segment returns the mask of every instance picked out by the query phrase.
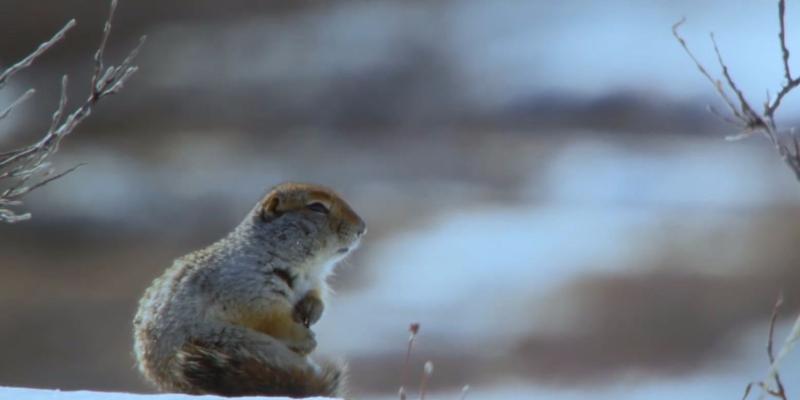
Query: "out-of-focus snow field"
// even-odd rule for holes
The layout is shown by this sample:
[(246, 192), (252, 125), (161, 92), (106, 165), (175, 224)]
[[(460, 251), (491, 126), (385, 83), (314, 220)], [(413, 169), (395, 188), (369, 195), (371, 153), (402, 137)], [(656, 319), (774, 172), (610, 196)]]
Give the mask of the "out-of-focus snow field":
[[(764, 344), (770, 308), (780, 287), (785, 290), (787, 314), (800, 306), (800, 224), (800, 186), (765, 142), (755, 139), (730, 144), (721, 138), (732, 131), (702, 112), (713, 91), (681, 51), (668, 28), (684, 14), (689, 19), (681, 30), (701, 60), (715, 60), (706, 35), (712, 29), (741, 87), (759, 104), (767, 87), (773, 93), (782, 76), (774, 4), (755, 0), (658, 3), (509, 0), (279, 2), (198, 0), (192, 9), (158, 0), (121, 1), (109, 55), (148, 33), (138, 76), (61, 146), (56, 166), (88, 165), (29, 197), (33, 221), (0, 229), (0, 376), (1, 385), (140, 392), (151, 391), (132, 366), (130, 325), (138, 297), (174, 258), (218, 239), (233, 227), (270, 185), (287, 180), (319, 182), (337, 189), (367, 221), (370, 233), (332, 282), (336, 290), (316, 331), (321, 355), (349, 360), (354, 391), (358, 398), (396, 398), (410, 321), (423, 324), (412, 361), (414, 377), (428, 358), (436, 364), (429, 399), (456, 399), (463, 384), (473, 387), (469, 399), (522, 398), (678, 399), (739, 398), (745, 384), (766, 372)], [(21, 34), (0, 38), (0, 56), (23, 54), (73, 16), (80, 21), (71, 42), (0, 91), (0, 108), (31, 84), (40, 94), (0, 125), (0, 147), (34, 138), (48, 123), (61, 73), (78, 82), (89, 65), (105, 10), (73, 0), (54, 2), (44, 9), (24, 0), (8, 0), (14, 13), (0, 13), (0, 23)], [(783, 366), (789, 393), (800, 391), (796, 354)], [(800, 98), (789, 96), (779, 116), (782, 127), (795, 120)], [(81, 98), (85, 87), (75, 83), (69, 99)], [(800, 8), (789, 6), (786, 21), (796, 21)]]
[[(516, 158), (500, 170), (514, 185), (500, 189), (477, 179), (432, 175), (423, 180), (375, 179), (383, 167), (360, 169), (364, 184), (348, 186), (342, 190), (371, 226), (370, 233), (352, 259), (344, 262), (332, 286), (338, 289), (316, 329), (320, 355), (350, 360), (355, 391), (374, 399), (399, 387), (408, 322), (421, 322), (422, 328), (412, 361), (414, 376), (427, 358), (435, 362), (431, 398), (456, 398), (461, 385), (472, 386), (471, 398), (642, 398), (724, 398), (739, 394), (748, 381), (761, 378), (767, 369), (764, 347), (766, 323), (786, 254), (793, 254), (792, 218), (799, 199), (793, 177), (758, 140), (730, 143), (714, 139), (676, 140), (654, 139), (631, 142), (588, 138), (556, 143), (494, 140), (497, 152)], [(73, 187), (91, 188), (93, 207), (82, 207), (64, 184), (47, 188), (48, 197), (32, 199), (42, 218), (64, 218), (74, 213), (103, 226), (114, 226), (120, 216), (115, 199), (158, 194), (171, 202), (191, 204), (211, 190), (217, 206), (206, 211), (235, 224), (260, 191), (246, 181), (226, 180), (226, 191), (203, 187), (191, 172), (173, 171), (180, 184), (137, 184), (148, 173), (133, 164), (115, 172), (115, 178), (132, 184), (105, 185), (103, 160), (100, 165), (69, 178)], [(113, 340), (110, 362), (131, 366), (129, 324), (136, 298), (172, 255), (194, 247), (163, 249), (147, 241), (147, 250), (98, 276), (82, 290), (104, 304), (122, 294), (127, 314), (112, 309), (108, 320), (121, 322), (119, 336), (87, 330), (89, 336)], [(16, 269), (20, 284), (5, 293), (10, 298), (34, 284), (43, 299), (62, 298), (69, 305), (79, 294), (53, 286), (59, 281), (42, 277), (37, 269)], [(267, 160), (241, 158), (211, 159), (222, 172), (246, 163), (249, 171), (268, 170)], [(122, 203), (153, 214), (128, 222), (145, 231), (162, 211), (147, 202)], [(789, 390), (794, 389), (800, 363), (796, 355), (784, 364)], [(159, 234), (182, 243), (175, 223)], [(417, 156), (417, 165), (428, 165), (442, 150)], [(48, 340), (51, 346), (84, 339), (71, 336)], [(88, 262), (99, 263), (120, 255), (92, 254)], [(43, 353), (58, 375), (60, 358)], [(106, 354), (107, 348), (87, 343), (89, 353)], [(298, 174), (314, 175), (315, 167), (298, 165)], [(99, 320), (97, 315), (80, 315), (87, 325)], [(346, 159), (356, 150), (341, 148), (338, 155)], [(177, 214), (173, 221), (191, 221), (188, 215)], [(25, 259), (24, 253), (9, 249), (7, 253)], [(788, 298), (792, 298), (795, 286), (785, 286)], [(793, 283), (791, 264), (786, 283)]]
[[(387, 237), (370, 245), (361, 263), (372, 280), (364, 289), (335, 297), (318, 328), (321, 350), (354, 358), (405, 347), (406, 322), (417, 321), (423, 324), (415, 359), (423, 362), (429, 350), (434, 361), (441, 352), (502, 356), (515, 351), (515, 343), (523, 336), (570, 334), (591, 329), (583, 318), (579, 299), (567, 283), (592, 274), (647, 272), (651, 267), (653, 254), (667, 244), (697, 263), (682, 267), (690, 277), (728, 277), (748, 274), (747, 220), (735, 216), (754, 209), (791, 206), (799, 200), (793, 179), (769, 153), (744, 144), (716, 143), (694, 143), (688, 147), (661, 145), (658, 154), (635, 154), (609, 143), (579, 142), (560, 151), (542, 174), (525, 189), (530, 204), (482, 206), (445, 212), (408, 231)], [(605, 377), (600, 385), (587, 388), (580, 383), (559, 388), (513, 376), (485, 386), (472, 384), (471, 398), (536, 399), (576, 399), (590, 396), (601, 399), (687, 399), (736, 398), (748, 382), (763, 378), (768, 365), (765, 353), (766, 322), (760, 322), (729, 334), (736, 345), (725, 353), (687, 365), (668, 379), (652, 373), (620, 370)], [(786, 361), (783, 372), (790, 391), (800, 375), (800, 355), (795, 355)], [(668, 331), (682, 331), (680, 319), (662, 327)], [(434, 398), (458, 398), (457, 389)], [(770, 311), (766, 307), (759, 321), (765, 321)], [(710, 321), (717, 317), (711, 308), (706, 316)]]
[[(560, 151), (542, 173), (522, 190), (522, 202), (512, 205), (482, 205), (443, 211), (412, 229), (386, 237), (371, 245), (363, 261), (371, 280), (369, 285), (355, 293), (336, 297), (320, 328), (335, 330), (340, 326), (359, 327), (365, 314), (369, 316), (369, 330), (355, 329), (347, 335), (321, 334), (321, 342), (350, 353), (369, 352), (399, 344), (392, 333), (408, 321), (421, 321), (426, 332), (447, 337), (448, 344), (483, 349), (508, 342), (509, 337), (540, 329), (551, 330), (564, 321), (557, 314), (570, 314), (571, 294), (557, 292), (563, 285), (582, 276), (606, 272), (645, 271), (652, 256), (667, 241), (689, 248), (697, 257), (714, 258), (713, 262), (699, 264), (690, 272), (700, 275), (725, 275), (745, 272), (746, 248), (736, 245), (747, 239), (739, 232), (744, 222), (730, 217), (738, 210), (796, 204), (800, 199), (790, 174), (785, 171), (768, 172), (778, 164), (768, 152), (722, 143), (715, 145), (699, 143), (686, 147), (661, 145), (661, 154), (633, 154), (610, 143), (575, 143)], [(714, 241), (715, 233), (726, 234), (725, 240)], [(574, 321), (578, 326), (563, 326), (558, 329), (579, 329), (580, 321)], [(457, 321), (456, 329), (447, 321)]]
[[(577, 384), (573, 387), (566, 385), (559, 387), (540, 385), (520, 379), (509, 379), (503, 382), (485, 386), (470, 385), (467, 398), (473, 399), (534, 400), (580, 400), (589, 398), (600, 400), (666, 400), (683, 399), (687, 400), (740, 399), (748, 383), (765, 378), (769, 365), (766, 361), (765, 344), (765, 329), (752, 329), (741, 333), (741, 351), (732, 355), (726, 364), (712, 363), (706, 372), (669, 378), (637, 373), (621, 374), (609, 379), (600, 385), (587, 387)], [(781, 374), (788, 394), (800, 390), (796, 376), (800, 376), (800, 354), (795, 354), (785, 359)], [(434, 400), (461, 399), (461, 390), (454, 390), (439, 392), (427, 397)], [(369, 397), (375, 400), (397, 400), (397, 395)], [(787, 332), (791, 324), (785, 323), (777, 329), (782, 332)], [(757, 398), (759, 391), (754, 387), (752, 397)], [(416, 386), (412, 386), (412, 399), (414, 392)]]

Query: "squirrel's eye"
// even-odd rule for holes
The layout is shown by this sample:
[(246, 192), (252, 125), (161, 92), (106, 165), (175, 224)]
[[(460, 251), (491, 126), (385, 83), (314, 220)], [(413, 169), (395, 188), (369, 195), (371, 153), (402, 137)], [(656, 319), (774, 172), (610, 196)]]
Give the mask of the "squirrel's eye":
[(319, 202), (314, 202), (307, 205), (306, 208), (312, 211), (324, 214), (328, 214), (330, 212), (329, 211), (328, 207), (323, 204)]

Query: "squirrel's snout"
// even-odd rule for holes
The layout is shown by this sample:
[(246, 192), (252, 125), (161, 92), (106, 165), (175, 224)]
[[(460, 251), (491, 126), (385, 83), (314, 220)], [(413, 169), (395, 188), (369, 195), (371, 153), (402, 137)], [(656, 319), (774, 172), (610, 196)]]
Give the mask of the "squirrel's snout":
[(336, 226), (336, 232), (342, 235), (354, 235), (357, 239), (364, 235), (367, 230), (365, 222), (359, 218), (355, 222), (347, 221), (340, 221)]
[(367, 228), (365, 223), (360, 217), (355, 227), (357, 237), (360, 237), (367, 233)]
[(364, 234), (365, 235), (367, 230), (366, 226), (362, 220), (358, 225), (352, 227), (350, 231), (354, 236), (353, 240), (357, 242), (361, 240)]
[(363, 236), (367, 230), (366, 225), (362, 219), (356, 216), (355, 221), (341, 221), (338, 225), (337, 223), (336, 231), (341, 241), (342, 247), (338, 248), (336, 252), (338, 254), (347, 254), (356, 248), (359, 244)]

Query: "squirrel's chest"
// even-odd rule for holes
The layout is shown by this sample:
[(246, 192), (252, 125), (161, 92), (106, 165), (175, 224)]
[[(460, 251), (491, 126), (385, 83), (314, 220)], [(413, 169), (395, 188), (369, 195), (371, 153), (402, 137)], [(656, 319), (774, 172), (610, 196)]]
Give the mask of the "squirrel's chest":
[(298, 274), (295, 279), (293, 283), (292, 291), (292, 295), (291, 303), (295, 303), (304, 297), (310, 290), (314, 289), (317, 285), (312, 278), (305, 274)]

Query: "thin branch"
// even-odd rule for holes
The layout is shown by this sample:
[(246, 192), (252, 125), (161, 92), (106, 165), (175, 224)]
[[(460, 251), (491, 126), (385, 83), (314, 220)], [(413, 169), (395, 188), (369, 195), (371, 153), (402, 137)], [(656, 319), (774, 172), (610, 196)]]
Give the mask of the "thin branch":
[(53, 132), (61, 122), (67, 103), (67, 95), (68, 75), (63, 75), (61, 83), (61, 93), (60, 100), (58, 106), (56, 110), (52, 116), (52, 121), (48, 132)]
[(684, 50), (686, 54), (690, 57), (702, 75), (711, 83), (728, 106), (732, 113), (737, 117), (741, 119), (742, 118), (737, 108), (729, 97), (718, 79), (713, 78), (710, 74), (695, 56), (688, 46), (685, 40), (678, 34), (678, 28), (684, 24), (687, 19), (684, 17), (672, 26), (672, 33)]
[[(672, 31), (675, 38), (700, 71), (703, 76), (713, 84), (717, 92), (729, 108), (734, 117), (724, 117), (716, 109), (710, 108), (713, 113), (721, 117), (726, 121), (743, 128), (742, 134), (727, 137), (734, 139), (750, 136), (754, 133), (759, 133), (770, 141), (780, 157), (794, 173), (796, 179), (800, 181), (800, 141), (792, 129), (788, 133), (777, 128), (774, 116), (785, 96), (800, 85), (800, 78), (793, 78), (790, 67), (790, 53), (786, 44), (785, 7), (785, 0), (778, 0), (779, 41), (785, 81), (773, 99), (767, 94), (762, 114), (756, 112), (729, 72), (728, 66), (725, 62), (713, 33), (711, 39), (716, 56), (728, 89), (734, 92), (738, 101), (738, 106), (730, 99), (721, 81), (714, 78), (698, 60), (688, 47), (685, 40), (678, 34), (678, 29), (686, 20), (682, 19), (672, 26)], [(748, 398), (755, 384), (761, 389), (759, 399), (770, 396), (783, 400), (787, 400), (786, 391), (778, 369), (781, 361), (800, 341), (800, 318), (798, 318), (778, 354), (774, 354), (774, 339), (775, 327), (784, 298), (780, 294), (771, 313), (766, 351), (771, 365), (765, 380), (748, 384), (744, 391), (743, 400)]]
[[(758, 382), (752, 382), (747, 385), (742, 400), (745, 400), (749, 395), (754, 384), (757, 385), (762, 391), (757, 399), (762, 400), (768, 396), (783, 400), (789, 400), (778, 369), (780, 363), (783, 358), (792, 348), (800, 338), (800, 319), (799, 317), (792, 331), (784, 343), (777, 357), (774, 354), (773, 348), (775, 328), (781, 308), (783, 304), (783, 296), (780, 292), (777, 299), (773, 307), (769, 323), (769, 329), (766, 350), (770, 363), (770, 367), (766, 379)], [(770, 382), (774, 382), (775, 388), (773, 388)]]
[[(93, 56), (94, 70), (91, 79), (91, 88), (87, 99), (71, 112), (67, 112), (67, 75), (62, 78), (60, 99), (48, 130), (42, 138), (32, 144), (0, 154), (0, 182), (9, 186), (0, 195), (0, 222), (15, 222), (31, 218), (29, 213), (18, 215), (7, 207), (12, 206), (19, 206), (21, 197), (77, 169), (81, 164), (57, 174), (52, 174), (47, 160), (58, 150), (61, 140), (68, 135), (84, 120), (92, 113), (94, 107), (102, 98), (119, 92), (138, 69), (133, 63), (135, 58), (145, 41), (145, 36), (141, 37), (138, 43), (118, 66), (105, 67), (103, 58), (110, 34), (117, 1), (112, 0), (99, 45)], [(10, 68), (0, 73), (0, 87), (14, 73), (27, 66), (36, 58), (64, 37), (65, 32), (76, 24), (73, 19), (50, 40), (44, 43), (33, 53)], [(5, 110), (10, 110), (30, 95), (23, 96)]]
[(750, 383), (746, 386), (742, 399), (742, 400), (746, 400), (748, 397), (752, 389), (753, 385), (752, 381), (751, 383)]
[[(783, 294), (779, 292), (779, 294), (773, 308), (770, 320), (767, 345), (767, 354), (769, 359), (770, 365), (774, 364), (776, 360), (774, 354), (773, 347), (775, 327), (783, 302)], [(776, 370), (774, 375), (774, 379), (777, 389), (773, 391), (768, 389), (768, 393), (773, 396), (783, 400), (787, 400), (786, 392), (778, 371)]]
[(780, 45), (781, 45), (783, 63), (785, 76), (787, 82), (793, 81), (792, 75), (790, 69), (789, 63), (790, 53), (788, 49), (786, 44), (785, 31), (785, 1), (781, 0), (778, 5), (779, 27), (780, 27), (779, 34)]
[(20, 104), (26, 101), (35, 94), (35, 89), (29, 89), (13, 102), (2, 111), (0, 111), (0, 120), (4, 119), (8, 115), (9, 115), (12, 110)]
[(406, 400), (406, 396), (405, 387), (407, 383), (409, 366), (410, 362), (410, 358), (416, 338), (419, 332), (420, 327), (420, 323), (411, 323), (409, 326), (409, 336), (406, 353), (403, 366), (402, 375), (402, 383), (399, 389), (398, 393), (400, 400)]
[(470, 389), (470, 385), (466, 385), (462, 387), (462, 388), (460, 400), (466, 400), (468, 394)]
[(421, 379), (420, 385), (419, 396), (419, 400), (425, 400), (427, 393), (427, 386), (432, 376), (434, 370), (434, 366), (432, 361), (426, 361), (423, 368), (423, 375)]
[[(778, 154), (795, 175), (796, 180), (800, 180), (800, 146), (795, 135), (781, 135), (775, 123), (774, 115), (780, 106), (783, 98), (795, 88), (800, 85), (800, 78), (793, 78), (789, 66), (790, 55), (786, 45), (785, 32), (785, 0), (779, 0), (778, 7), (778, 13), (780, 30), (778, 36), (780, 41), (784, 71), (784, 75), (787, 80), (781, 87), (774, 98), (771, 100), (768, 92), (763, 113), (759, 114), (752, 106), (743, 92), (736, 83), (722, 55), (715, 37), (712, 32), (711, 40), (725, 83), (711, 75), (689, 48), (686, 42), (678, 32), (678, 28), (685, 23), (685, 17), (672, 26), (672, 33), (682, 48), (702, 74), (714, 87), (716, 91), (728, 107), (733, 117), (726, 117), (711, 107), (711, 112), (740, 129), (740, 133), (726, 136), (727, 140), (735, 140), (751, 136), (756, 133), (760, 133), (770, 141)], [(735, 94), (738, 105), (729, 96), (725, 86)]]
[(0, 72), (0, 90), (4, 87), (10, 77), (21, 70), (30, 66), (34, 60), (50, 49), (50, 48), (63, 39), (66, 33), (76, 25), (75, 19), (72, 19), (47, 41), (41, 43), (37, 49), (26, 57), (10, 67)]
[[(745, 130), (746, 126), (742, 124), (739, 120), (731, 118), (721, 113), (721, 112), (711, 105), (707, 105), (707, 110), (714, 115), (724, 122), (734, 126), (740, 130)], [(739, 139), (739, 134), (734, 137), (726, 137), (726, 139), (732, 140)]]
[(800, 79), (796, 79), (789, 82), (783, 86), (776, 96), (773, 102), (769, 105), (765, 111), (765, 115), (771, 120), (774, 118), (774, 114), (777, 110), (780, 105), (783, 98), (791, 91), (795, 88), (800, 85)]
[(775, 359), (770, 368), (769, 377), (774, 378), (778, 373), (779, 366), (782, 361), (794, 348), (800, 340), (800, 316), (795, 321), (791, 330), (778, 353), (775, 357)]
[(57, 174), (51, 175), (31, 186), (27, 186), (22, 190), (15, 193), (11, 193), (8, 197), (13, 199), (14, 198), (22, 197), (24, 195), (53, 181), (59, 179), (85, 165), (87, 163), (80, 163), (61, 172)]
[(765, 114), (773, 124), (774, 129), (774, 115), (781, 103), (783, 97), (800, 84), (800, 78), (793, 78), (791, 72), (789, 62), (791, 56), (786, 43), (785, 16), (785, 0), (778, 1), (779, 37), (782, 55), (782, 59), (784, 70), (784, 76), (786, 80), (777, 94), (774, 101), (765, 108)]
[(760, 128), (763, 124), (763, 122), (758, 114), (754, 112), (752, 108), (746, 99), (742, 91), (738, 87), (729, 72), (729, 68), (724, 61), (713, 33), (710, 33), (710, 37), (720, 66), (724, 77), (729, 87), (736, 95), (739, 101), (739, 105), (741, 112), (746, 120), (748, 121), (747, 126), (748, 128), (753, 129)]
[(117, 6), (117, 0), (112, 0), (110, 4), (109, 13), (108, 17), (104, 25), (101, 41), (94, 55), (94, 71), (91, 82), (92, 91), (96, 91), (97, 81), (103, 70), (103, 56), (111, 30), (111, 25)]

